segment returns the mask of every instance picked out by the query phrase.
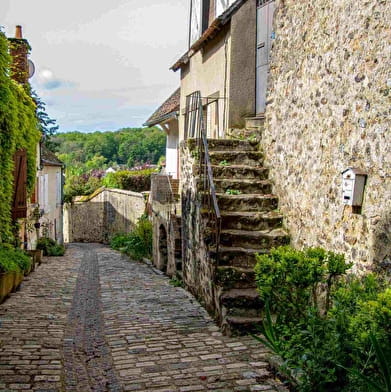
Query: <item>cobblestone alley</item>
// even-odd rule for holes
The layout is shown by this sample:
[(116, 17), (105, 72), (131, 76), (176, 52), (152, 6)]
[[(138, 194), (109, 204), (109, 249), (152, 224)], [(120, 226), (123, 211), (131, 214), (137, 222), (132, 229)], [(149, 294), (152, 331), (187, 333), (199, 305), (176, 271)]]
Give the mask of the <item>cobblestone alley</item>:
[(66, 391), (162, 391), (281, 391), (285, 390), (266, 369), (265, 350), (252, 337), (230, 338), (222, 336), (215, 324), (200, 305), (184, 290), (170, 285), (167, 277), (161, 275), (145, 264), (130, 261), (122, 255), (103, 246), (94, 244), (74, 244), (69, 246), (65, 257), (45, 258), (44, 263), (24, 281), (20, 290), (0, 306), (0, 391), (39, 391), (43, 392)]

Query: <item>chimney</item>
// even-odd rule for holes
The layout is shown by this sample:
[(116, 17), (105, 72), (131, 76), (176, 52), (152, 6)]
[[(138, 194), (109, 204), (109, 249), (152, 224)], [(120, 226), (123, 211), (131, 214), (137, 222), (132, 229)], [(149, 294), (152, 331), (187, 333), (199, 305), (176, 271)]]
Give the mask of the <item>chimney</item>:
[(9, 38), (10, 54), (12, 58), (11, 69), (11, 75), (12, 79), (21, 84), (27, 84), (29, 78), (28, 59), (28, 55), (30, 47), (27, 40), (23, 39), (22, 30), (22, 26), (18, 25), (17, 24), (15, 32), (15, 38)]
[(22, 32), (22, 27), (21, 25), (17, 25), (16, 27), (15, 34), (15, 38), (18, 39), (23, 39)]

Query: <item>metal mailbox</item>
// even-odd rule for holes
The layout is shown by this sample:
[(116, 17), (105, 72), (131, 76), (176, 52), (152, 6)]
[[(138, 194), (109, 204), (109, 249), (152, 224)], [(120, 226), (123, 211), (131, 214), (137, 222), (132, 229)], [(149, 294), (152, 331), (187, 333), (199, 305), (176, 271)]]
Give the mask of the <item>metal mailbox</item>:
[(362, 206), (364, 190), (367, 174), (360, 169), (356, 168), (349, 168), (342, 172), (343, 180), (342, 188), (343, 194), (343, 202), (345, 205), (356, 206)]

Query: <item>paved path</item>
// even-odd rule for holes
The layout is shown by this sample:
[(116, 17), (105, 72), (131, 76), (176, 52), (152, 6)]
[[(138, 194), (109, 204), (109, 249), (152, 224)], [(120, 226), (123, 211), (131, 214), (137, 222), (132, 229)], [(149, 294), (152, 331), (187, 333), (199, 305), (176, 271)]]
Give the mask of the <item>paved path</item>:
[(171, 287), (167, 278), (156, 273), (146, 265), (130, 261), (122, 255), (103, 246), (94, 244), (76, 244), (69, 247), (65, 257), (49, 258), (23, 284), (21, 290), (0, 306), (0, 392), (21, 391), (59, 392), (176, 391), (180, 392), (195, 391), (286, 391), (267, 370), (264, 349), (250, 337), (232, 338), (224, 337), (204, 310), (184, 289)]

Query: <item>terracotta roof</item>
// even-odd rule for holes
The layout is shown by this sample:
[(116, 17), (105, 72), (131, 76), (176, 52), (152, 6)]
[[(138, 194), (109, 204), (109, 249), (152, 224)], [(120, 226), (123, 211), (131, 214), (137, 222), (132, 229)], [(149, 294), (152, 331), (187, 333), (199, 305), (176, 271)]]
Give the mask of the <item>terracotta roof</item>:
[(212, 22), (207, 29), (203, 32), (201, 36), (198, 40), (194, 42), (187, 52), (170, 67), (170, 70), (177, 71), (180, 67), (188, 62), (190, 57), (200, 49), (208, 41), (214, 38), (223, 26), (230, 21), (233, 15), (247, 0), (236, 0), (233, 4)]
[(144, 124), (146, 126), (152, 126), (158, 124), (167, 119), (175, 115), (179, 109), (180, 101), (180, 88), (178, 88), (158, 109), (154, 112)]
[(45, 147), (44, 145), (41, 145), (41, 163), (42, 165), (51, 166), (64, 166), (64, 163), (58, 159), (56, 155)]

